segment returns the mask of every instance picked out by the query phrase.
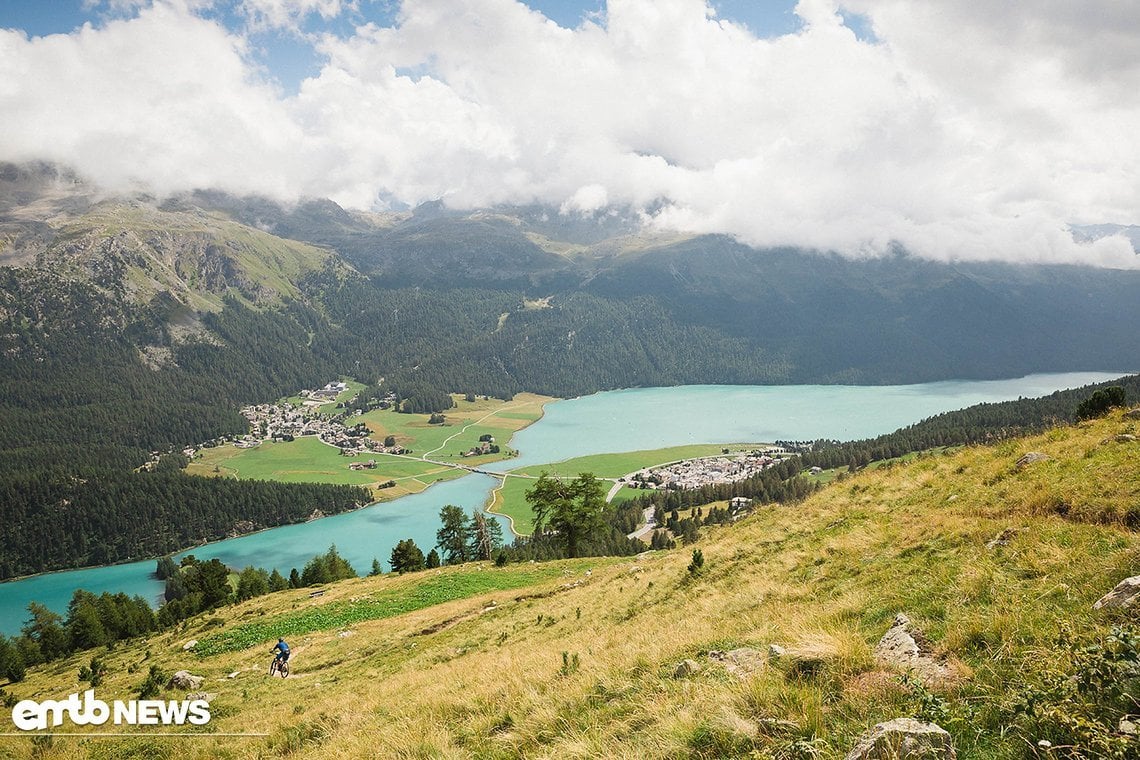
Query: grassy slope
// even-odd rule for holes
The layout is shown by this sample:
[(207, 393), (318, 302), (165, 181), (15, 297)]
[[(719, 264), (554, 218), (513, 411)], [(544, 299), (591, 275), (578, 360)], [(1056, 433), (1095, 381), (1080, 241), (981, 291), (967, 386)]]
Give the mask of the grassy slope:
[[(106, 656), (111, 671), (99, 692), (105, 699), (124, 697), (141, 682), (151, 661), (171, 670), (186, 667), (207, 677), (206, 690), (217, 693), (211, 730), (270, 733), (265, 739), (138, 740), (148, 757), (243, 757), (255, 754), (321, 758), (388, 757), (661, 757), (774, 756), (796, 738), (813, 742), (824, 757), (842, 757), (859, 733), (875, 722), (913, 713), (918, 700), (874, 664), (870, 651), (897, 611), (904, 610), (972, 676), (949, 698), (958, 716), (971, 704), (976, 716), (948, 722), (961, 758), (1024, 758), (1025, 744), (982, 729), (985, 711), (1018, 681), (1019, 669), (1055, 659), (1050, 644), (1062, 623), (1100, 632), (1122, 613), (1093, 612), (1090, 604), (1124, 577), (1140, 572), (1140, 537), (1118, 522), (1140, 495), (1140, 442), (1114, 442), (1111, 436), (1140, 426), (1117, 417), (1022, 440), (931, 456), (843, 479), (794, 508), (769, 507), (737, 525), (708, 532), (701, 542), (707, 573), (688, 580), (689, 549), (629, 558), (551, 563), (526, 591), (493, 591), (338, 629), (294, 635), (294, 675), (284, 682), (264, 676), (271, 635), (243, 650), (200, 658), (181, 652), (181, 643), (281, 615), (292, 621), (321, 606), (453, 585), (482, 589), (471, 576), (524, 573), (527, 567), (462, 566), (431, 574), (348, 581), (313, 601), (303, 591), (278, 594), (221, 611), (215, 624), (197, 621), (182, 631), (119, 647)], [(742, 683), (702, 658), (709, 649), (805, 643), (833, 653), (816, 678), (788, 679), (773, 667)], [(87, 655), (38, 671), (9, 690), (19, 697), (59, 697), (79, 688), (74, 674)], [(130, 743), (57, 739), (48, 757), (126, 756)], [(676, 663), (687, 656), (706, 664), (701, 672), (684, 680), (671, 677)], [(1013, 463), (1027, 451), (1043, 451), (1053, 458), (1017, 471)], [(1018, 531), (1006, 548), (986, 549), (986, 542), (1007, 527)], [(28, 740), (4, 740), (0, 750), (26, 756)], [(767, 717), (793, 721), (795, 728), (765, 729)], [(578, 656), (581, 666), (563, 674), (563, 654)]]

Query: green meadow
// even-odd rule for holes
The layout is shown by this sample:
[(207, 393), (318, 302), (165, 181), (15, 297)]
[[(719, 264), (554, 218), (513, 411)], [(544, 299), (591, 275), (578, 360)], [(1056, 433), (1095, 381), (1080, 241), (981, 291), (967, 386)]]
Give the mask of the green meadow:
[[(411, 450), (415, 457), (425, 456), (438, 461), (473, 466), (502, 459), (513, 454), (507, 444), (514, 433), (530, 425), (542, 416), (543, 405), (552, 398), (524, 393), (509, 401), (481, 398), (469, 403), (462, 395), (454, 395), (455, 407), (444, 412), (444, 422), (440, 424), (429, 424), (429, 415), (399, 413), (391, 409), (372, 411), (358, 418), (368, 426), (374, 439), (382, 441), (391, 434), (399, 445)], [(500, 454), (468, 457), (462, 455), (479, 444), (479, 438), (487, 434), (492, 435), (501, 449)]]

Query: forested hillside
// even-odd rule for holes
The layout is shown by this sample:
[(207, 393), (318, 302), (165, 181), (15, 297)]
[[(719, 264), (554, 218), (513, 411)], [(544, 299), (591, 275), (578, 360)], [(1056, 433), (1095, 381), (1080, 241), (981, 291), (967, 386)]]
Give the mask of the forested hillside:
[(4, 532), (0, 533), (0, 579), (48, 570), (136, 560), (177, 551), (188, 546), (282, 524), (305, 521), (315, 511), (328, 516), (359, 507), (371, 500), (369, 490), (359, 487), (230, 480), (187, 476), (177, 471), (135, 473), (101, 469), (81, 478), (60, 477), (42, 473), (7, 474), (0, 478), (0, 497), (3, 501)]

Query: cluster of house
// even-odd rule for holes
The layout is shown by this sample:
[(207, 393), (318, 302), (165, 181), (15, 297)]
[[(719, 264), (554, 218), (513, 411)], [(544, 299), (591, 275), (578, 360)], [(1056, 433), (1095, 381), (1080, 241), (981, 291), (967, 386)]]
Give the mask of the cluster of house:
[(316, 436), (326, 443), (351, 451), (371, 450), (370, 444), (377, 443), (368, 439), (366, 429), (361, 425), (347, 427), (341, 419), (314, 414), (306, 409), (298, 409), (287, 403), (275, 404), (261, 404), (244, 407), (240, 412), (250, 424), (250, 433), (236, 440), (234, 445), (244, 448), (255, 447), (265, 440), (289, 440), (303, 436)]
[[(334, 399), (348, 387), (344, 382), (333, 382), (316, 391), (302, 390), (299, 395), (307, 400), (305, 406), (298, 408), (287, 402), (246, 406), (239, 411), (249, 424), (250, 432), (232, 440), (235, 446), (241, 448), (253, 448), (268, 440), (280, 440), (287, 441), (304, 436), (316, 436), (324, 442), (340, 448), (343, 453), (351, 455), (372, 451), (388, 451), (385, 447), (368, 437), (368, 429), (362, 424), (351, 426), (345, 424), (343, 415), (328, 416), (313, 412), (314, 400), (320, 405)], [(192, 457), (195, 449), (187, 449), (184, 453)]]
[(726, 454), (682, 461), (659, 467), (643, 469), (625, 478), (633, 485), (643, 488), (695, 489), (703, 486), (732, 483), (744, 480), (776, 464), (785, 452), (781, 449), (750, 450), (733, 456)]
[(470, 449), (461, 453), (461, 456), (466, 457), (478, 456), (493, 453), (498, 453), (499, 448), (495, 444), (495, 440), (493, 436), (489, 434), (485, 434), (480, 437), (478, 444)]
[(315, 390), (301, 390), (298, 395), (305, 400), (305, 405), (321, 405), (336, 400), (340, 394), (348, 389), (346, 382), (328, 382), (323, 388)]

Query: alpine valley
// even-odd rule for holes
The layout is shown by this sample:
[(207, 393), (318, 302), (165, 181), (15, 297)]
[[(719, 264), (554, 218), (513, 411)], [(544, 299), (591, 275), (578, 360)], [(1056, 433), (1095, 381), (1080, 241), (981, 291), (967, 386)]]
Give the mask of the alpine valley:
[[(899, 250), (887, 258), (851, 259), (823, 252), (751, 248), (726, 237), (654, 233), (622, 208), (584, 215), (531, 206), (456, 212), (436, 203), (394, 213), (350, 212), (325, 199), (290, 204), (205, 190), (168, 197), (109, 195), (62, 166), (0, 164), (0, 578), (148, 559), (165, 588), (158, 612), (144, 596), (75, 589), (65, 615), (33, 600), (19, 636), (0, 636), (0, 700), (25, 718), (81, 699), (193, 704), (206, 725), (98, 734), (92, 727), (0, 737), (0, 757), (550, 757), (833, 758), (865, 744), (872, 756), (980, 758), (1135, 758), (1139, 638), (1133, 601), (1138, 561), (1137, 428), (1140, 376), (944, 412), (872, 438), (730, 442), (718, 432), (672, 448), (595, 452), (541, 465), (510, 447), (553, 398), (674, 385), (822, 385), (805, 407), (821, 416), (828, 389), (1140, 367), (1140, 270), (928, 261)], [(215, 556), (171, 555), (205, 542), (332, 515), (470, 471), (500, 478), (493, 499), (521, 536), (509, 545), (482, 511), (443, 504), (434, 548), (402, 539), (365, 579), (335, 547), (315, 546), (303, 568), (230, 567)], [(281, 636), (294, 645), (289, 679), (266, 676), (267, 647)], [(401, 482), (369, 473), (400, 466)], [(897, 747), (873, 731), (905, 733)]]
[(451, 407), (450, 392), (508, 399), (523, 391), (566, 397), (617, 388), (688, 384), (903, 383), (955, 378), (979, 379), (1140, 364), (1140, 271), (1061, 266), (935, 263), (906, 255), (862, 260), (796, 250), (755, 250), (724, 237), (651, 234), (618, 209), (584, 216), (535, 207), (456, 212), (434, 203), (401, 213), (351, 213), (326, 200), (289, 204), (206, 191), (166, 198), (109, 196), (64, 168), (46, 164), (0, 165), (0, 481), (5, 539), (0, 549), (0, 577), (151, 556), (232, 534), (237, 523), (252, 529), (350, 510), (371, 499), (360, 487), (185, 477), (178, 453), (186, 446), (247, 431), (239, 406), (273, 400), (341, 376), (367, 383), (361, 403), (391, 394), (402, 411), (428, 413)]

